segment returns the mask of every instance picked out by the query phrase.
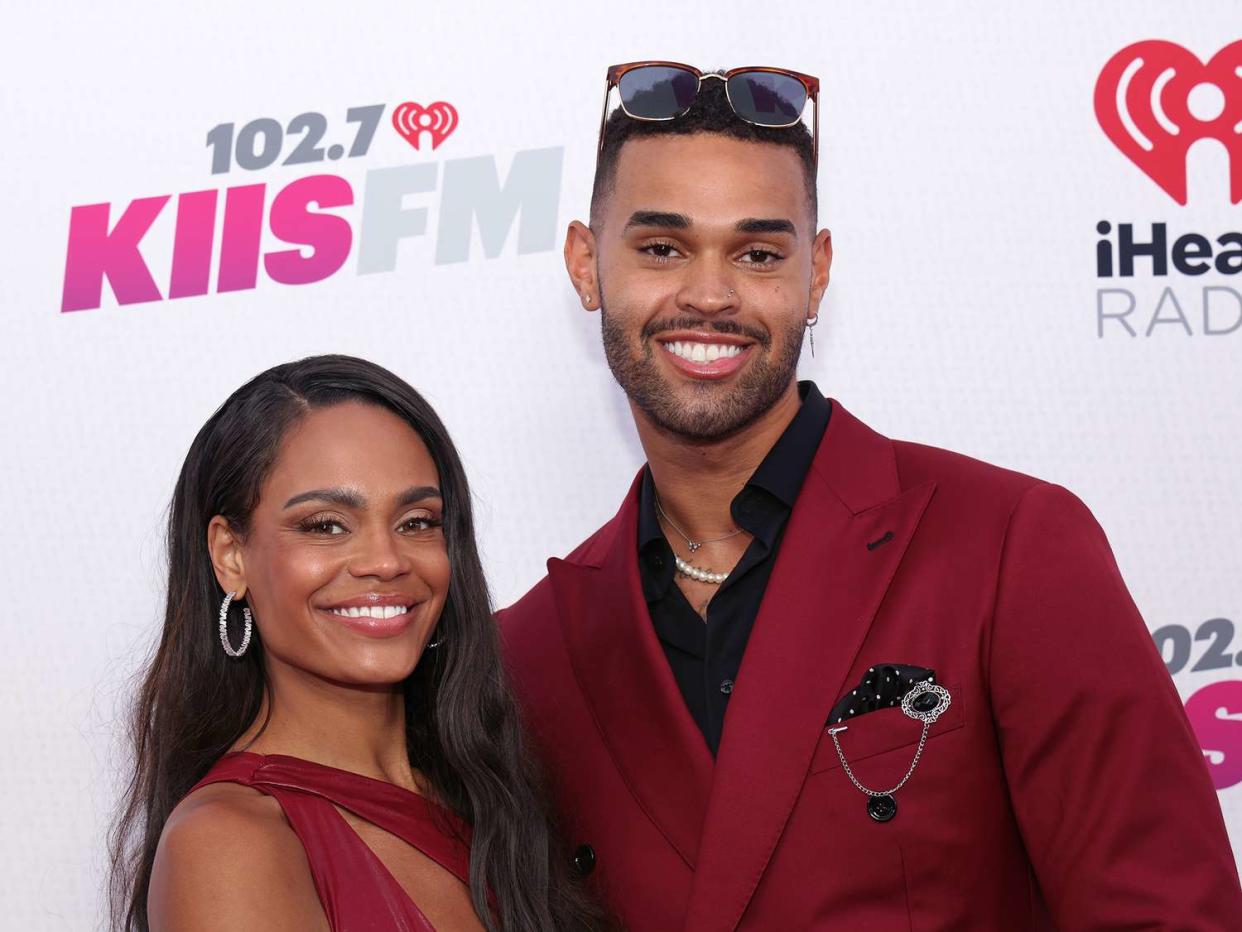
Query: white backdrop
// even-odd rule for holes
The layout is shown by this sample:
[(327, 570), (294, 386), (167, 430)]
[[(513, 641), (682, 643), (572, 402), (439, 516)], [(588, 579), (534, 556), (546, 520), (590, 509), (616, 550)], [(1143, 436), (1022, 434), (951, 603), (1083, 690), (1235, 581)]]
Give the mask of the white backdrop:
[[(582, 313), (565, 279), (558, 250), (565, 223), (586, 213), (604, 68), (614, 62), (663, 57), (710, 67), (778, 63), (822, 77), (821, 221), (833, 230), (837, 258), (814, 358), (801, 371), (882, 432), (954, 449), (1065, 484), (1086, 500), (1108, 532), (1124, 574), (1192, 709), (1238, 851), (1242, 849), (1242, 688), (1232, 647), (1217, 651), (1226, 667), (1192, 670), (1233, 628), (1210, 619), (1242, 620), (1241, 327), (1228, 328), (1242, 309), (1242, 274), (1154, 275), (1147, 260), (1126, 280), (1096, 274), (1097, 222), (1133, 223), (1136, 239), (1149, 240), (1153, 222), (1211, 239), (1242, 228), (1240, 205), (1231, 205), (1226, 148), (1208, 140), (1190, 148), (1188, 204), (1181, 206), (1108, 140), (1092, 108), (1096, 78), (1112, 55), (1140, 39), (1168, 39), (1205, 60), (1242, 35), (1236, 0), (1194, 3), (938, 3), (756, 5), (722, 1), (672, 4), (218, 4), (196, 13), (179, 4), (8, 6), (0, 42), (0, 125), (5, 126), (0, 218), (5, 292), (0, 328), (0, 484), (5, 522), (0, 542), (6, 609), (0, 675), (0, 899), (4, 929), (91, 929), (102, 917), (103, 841), (125, 759), (118, 728), (134, 670), (156, 636), (162, 595), (161, 522), (174, 479), (193, 433), (242, 381), (274, 363), (325, 351), (359, 354), (390, 367), (430, 397), (461, 447), (476, 494), (484, 555), (498, 605), (514, 601), (560, 555), (613, 513), (641, 457), (627, 411), (601, 357), (597, 316)], [(347, 180), (354, 203), (328, 211), (349, 221), (353, 242), (343, 267), (315, 283), (280, 285), (260, 265), (256, 287), (219, 293), (213, 265), (208, 293), (168, 300), (178, 194), (266, 184), (266, 202), (296, 180), (327, 173)], [(141, 255), (163, 300), (120, 304), (108, 283), (93, 306), (64, 313), (66, 265), (89, 280), (90, 251), (69, 252), (72, 208), (108, 202), (112, 224), (135, 199), (173, 195), (141, 241)], [(321, 112), (328, 123), (323, 145), (353, 141), (348, 108), (386, 105), (367, 155), (285, 166), (293, 133), (270, 168), (212, 173), (212, 127)], [(437, 148), (414, 149), (392, 129), (391, 114), (401, 102), (451, 102), (461, 121)], [(381, 257), (400, 217), (427, 232), (399, 239), (388, 270), (359, 275), (360, 237)], [(1122, 287), (1134, 296), (1133, 337), (1119, 319), (1097, 320), (1098, 290)], [(265, 226), (263, 252), (287, 248)], [(182, 270), (194, 267), (193, 238), (186, 236)], [(1110, 314), (1129, 300), (1115, 293), (1101, 299)], [(1215, 315), (1203, 331), (1204, 288)]]

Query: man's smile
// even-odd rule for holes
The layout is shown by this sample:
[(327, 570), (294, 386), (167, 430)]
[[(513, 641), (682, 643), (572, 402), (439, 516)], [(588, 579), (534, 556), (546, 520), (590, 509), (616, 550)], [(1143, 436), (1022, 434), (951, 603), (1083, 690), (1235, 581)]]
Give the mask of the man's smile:
[(699, 332), (689, 333), (663, 334), (657, 341), (677, 369), (697, 379), (723, 379), (737, 372), (744, 364), (754, 344), (751, 340), (731, 335)]

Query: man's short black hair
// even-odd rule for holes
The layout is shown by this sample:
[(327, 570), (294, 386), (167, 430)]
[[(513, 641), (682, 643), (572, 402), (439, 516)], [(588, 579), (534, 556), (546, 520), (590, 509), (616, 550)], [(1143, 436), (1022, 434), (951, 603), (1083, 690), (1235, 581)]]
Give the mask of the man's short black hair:
[(803, 166), (812, 220), (817, 218), (816, 164), (812, 134), (802, 122), (783, 128), (764, 127), (744, 121), (734, 112), (727, 98), (724, 81), (706, 77), (701, 83), (699, 94), (688, 112), (671, 120), (657, 121), (637, 120), (630, 117), (619, 107), (609, 116), (605, 127), (603, 149), (598, 155), (591, 202), (592, 226), (597, 226), (597, 211), (614, 184), (619, 153), (628, 140), (664, 135), (718, 134), (745, 141), (769, 143), (792, 148), (797, 154)]

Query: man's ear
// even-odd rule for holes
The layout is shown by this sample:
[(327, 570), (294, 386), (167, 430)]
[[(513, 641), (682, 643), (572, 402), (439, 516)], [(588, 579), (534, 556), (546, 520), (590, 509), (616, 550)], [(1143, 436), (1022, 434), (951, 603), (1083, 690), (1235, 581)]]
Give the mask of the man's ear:
[(567, 272), (584, 308), (589, 311), (599, 308), (602, 302), (596, 271), (596, 240), (593, 232), (582, 222), (575, 220), (568, 227), (564, 248), (564, 256)]
[(808, 304), (808, 319), (817, 318), (820, 305), (828, 287), (833, 253), (832, 247), (831, 232), (825, 228), (818, 233), (812, 247), (812, 276)]
[(245, 597), (248, 586), (245, 571), (242, 550), (242, 541), (223, 516), (217, 515), (211, 519), (207, 531), (208, 549), (217, 580), (225, 593), (234, 593), (239, 600)]

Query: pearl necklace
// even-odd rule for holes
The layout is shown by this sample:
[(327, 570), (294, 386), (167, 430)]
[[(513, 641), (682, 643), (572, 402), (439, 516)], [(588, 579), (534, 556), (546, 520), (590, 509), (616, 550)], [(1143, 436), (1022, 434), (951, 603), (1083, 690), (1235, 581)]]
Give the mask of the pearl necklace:
[(701, 582), (712, 585), (721, 585), (727, 578), (729, 573), (719, 573), (695, 566), (682, 559), (678, 554), (674, 553), (676, 570), (683, 575)]
[[(695, 566), (674, 553), (675, 565), (678, 572), (685, 576), (709, 585), (720, 585), (728, 578), (729, 572), (721, 573)], [(655, 505), (659, 516), (684, 539), (692, 554), (706, 543), (713, 543), (729, 539), (743, 532), (741, 527), (727, 534), (718, 537), (699, 541), (693, 540), (673, 522), (662, 507), (657, 493), (655, 499)]]

